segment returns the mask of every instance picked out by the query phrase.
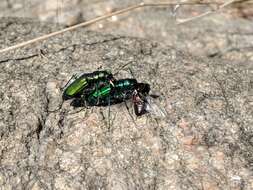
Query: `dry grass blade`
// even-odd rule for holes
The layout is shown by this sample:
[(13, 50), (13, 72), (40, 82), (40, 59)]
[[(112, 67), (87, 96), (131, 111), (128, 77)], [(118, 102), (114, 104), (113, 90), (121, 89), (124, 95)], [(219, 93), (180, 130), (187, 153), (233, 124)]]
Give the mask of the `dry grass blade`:
[(2, 53), (17, 49), (34, 43), (42, 41), (47, 39), (64, 33), (70, 31), (72, 31), (78, 28), (90, 25), (95, 23), (106, 19), (111, 17), (115, 15), (119, 15), (124, 13), (132, 11), (139, 8), (145, 7), (164, 6), (186, 5), (197, 5), (201, 4), (205, 5), (212, 4), (217, 4), (219, 3), (207, 2), (202, 2), (186, 3), (188, 2), (182, 3), (165, 3), (167, 2), (161, 3), (146, 3), (142, 2), (142, 3), (136, 5), (130, 6), (124, 9), (123, 9), (110, 13), (104, 15), (88, 21), (87, 22), (83, 22), (79, 24), (63, 29), (58, 31), (47, 34), (33, 39), (5, 48), (0, 50), (0, 53)]
[(208, 11), (204, 13), (190, 18), (184, 19), (177, 19), (178, 25), (180, 24), (184, 24), (188, 22), (190, 22), (196, 20), (200, 18), (202, 18), (209, 15), (216, 13), (227, 6), (238, 2), (238, 0), (231, 0), (229, 1), (224, 3), (220, 5), (217, 9), (210, 11)]

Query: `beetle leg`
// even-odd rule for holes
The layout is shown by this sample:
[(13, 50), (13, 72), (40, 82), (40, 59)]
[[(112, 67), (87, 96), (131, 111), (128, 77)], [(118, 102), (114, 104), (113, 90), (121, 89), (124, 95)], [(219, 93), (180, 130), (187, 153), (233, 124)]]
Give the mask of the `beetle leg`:
[(133, 116), (130, 112), (130, 110), (125, 99), (124, 98), (124, 103), (129, 115), (130, 115), (131, 118), (136, 128), (137, 127), (138, 127), (135, 121)]
[(108, 103), (108, 107), (109, 105), (108, 112), (108, 126), (110, 131), (110, 96), (109, 94)]

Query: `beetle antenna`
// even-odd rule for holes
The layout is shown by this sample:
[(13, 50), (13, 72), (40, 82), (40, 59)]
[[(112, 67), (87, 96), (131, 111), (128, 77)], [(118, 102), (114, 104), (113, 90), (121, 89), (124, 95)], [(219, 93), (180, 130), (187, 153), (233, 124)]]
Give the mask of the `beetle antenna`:
[(135, 78), (134, 74), (131, 68), (129, 66), (128, 69), (132, 77)]
[(111, 105), (110, 100), (110, 96), (109, 94), (108, 103), (108, 107), (109, 105), (108, 112), (108, 124), (109, 130), (110, 132), (110, 127), (111, 129), (110, 124), (110, 103)]
[(129, 61), (131, 62), (128, 62), (125, 64), (116, 69), (116, 71), (113, 75), (115, 76), (118, 75), (119, 72), (127, 66), (135, 62), (133, 61)]
[(124, 103), (129, 115), (130, 115), (131, 118), (136, 128), (137, 127), (138, 127), (135, 121), (133, 116), (130, 112), (130, 110), (126, 102), (126, 100), (124, 100)]

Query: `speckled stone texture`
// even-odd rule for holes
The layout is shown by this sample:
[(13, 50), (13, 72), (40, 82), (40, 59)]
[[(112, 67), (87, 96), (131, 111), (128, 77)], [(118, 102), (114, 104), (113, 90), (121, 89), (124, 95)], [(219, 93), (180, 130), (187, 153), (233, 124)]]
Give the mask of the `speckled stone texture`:
[[(173, 15), (173, 7), (148, 7), (140, 9), (99, 22), (91, 26), (92, 29), (104, 33), (151, 39), (169, 45), (198, 56), (217, 57), (230, 60), (235, 60), (238, 62), (253, 61), (253, 9), (253, 5), (251, 1), (240, 1), (223, 9), (218, 13), (197, 20), (193, 22), (177, 26)], [(73, 0), (5, 0), (0, 1), (0, 17), (22, 17), (35, 18), (41, 21), (53, 22), (67, 25), (71, 25), (92, 19), (110, 12), (143, 2), (147, 3), (158, 2), (153, 0)], [(217, 7), (214, 5), (194, 5), (189, 6), (181, 6), (175, 14), (177, 19), (189, 18), (211, 10)], [(218, 3), (229, 2), (227, 0), (217, 1)], [(210, 0), (207, 2), (215, 2)]]
[[(252, 92), (253, 82), (253, 63), (248, 61), (240, 62), (195, 57), (171, 47), (147, 40), (114, 35), (105, 35), (81, 29), (40, 43), (0, 55), (0, 185), (2, 189), (116, 189), (178, 189), (182, 190), (197, 189), (234, 189), (253, 190), (253, 160), (253, 96)], [(118, 72), (117, 78), (131, 77), (130, 70), (138, 81), (149, 82), (153, 92), (161, 95), (154, 101), (168, 112), (167, 118), (158, 118), (148, 114), (138, 118), (133, 115), (131, 102), (128, 103), (134, 122), (124, 104), (111, 106), (110, 119), (107, 107), (73, 108), (68, 101), (62, 103), (61, 90), (73, 73), (81, 71), (90, 72), (101, 68)], [(61, 26), (20, 19), (0, 19), (0, 48), (61, 28)]]

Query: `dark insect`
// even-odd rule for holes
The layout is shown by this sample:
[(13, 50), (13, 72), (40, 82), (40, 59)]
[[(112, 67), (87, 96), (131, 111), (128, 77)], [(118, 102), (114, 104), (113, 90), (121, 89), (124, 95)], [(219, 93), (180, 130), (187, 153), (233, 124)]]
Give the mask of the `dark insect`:
[(150, 89), (149, 85), (144, 83), (138, 83), (136, 79), (121, 79), (114, 82), (113, 85), (109, 83), (109, 84), (96, 90), (88, 96), (86, 100), (89, 106), (106, 106), (110, 104), (115, 104), (123, 102), (132, 98), (134, 94), (135, 90), (136, 91), (144, 95), (149, 93)]
[(150, 89), (150, 85), (146, 83), (138, 83), (136, 79), (125, 79), (115, 80), (110, 72), (104, 71), (97, 71), (95, 72), (87, 74), (83, 73), (79, 75), (74, 75), (67, 84), (65, 88), (64, 87), (63, 98), (65, 100), (71, 98), (76, 98), (72, 101), (71, 105), (75, 107), (88, 106), (108, 106), (119, 103), (125, 102), (126, 107), (127, 106), (126, 101), (131, 99), (133, 103), (134, 111), (137, 117), (147, 113), (151, 113), (156, 116), (163, 117), (165, 116), (165, 112), (157, 106), (149, 95)]
[(96, 71), (92, 73), (88, 73), (74, 74), (65, 86), (63, 90), (63, 100), (66, 100), (72, 98), (79, 98), (82, 96), (86, 96), (88, 95), (96, 89), (100, 88), (102, 86), (107, 84), (108, 82), (113, 84), (112, 81), (114, 80), (113, 76), (110, 72), (106, 71)]
[(145, 95), (147, 96), (142, 96), (142, 98), (141, 99), (138, 95), (136, 99), (138, 100), (136, 101), (138, 102), (134, 103), (135, 114), (138, 116), (140, 116), (147, 113), (151, 114), (153, 117), (158, 118), (164, 118), (168, 115), (165, 109), (160, 105), (156, 103), (154, 99), (158, 97), (157, 96), (151, 95)]
[(137, 116), (140, 116), (146, 113), (147, 113), (146, 108), (146, 104), (145, 99), (141, 98), (140, 94), (136, 89), (133, 94), (132, 100), (134, 105), (134, 111)]

